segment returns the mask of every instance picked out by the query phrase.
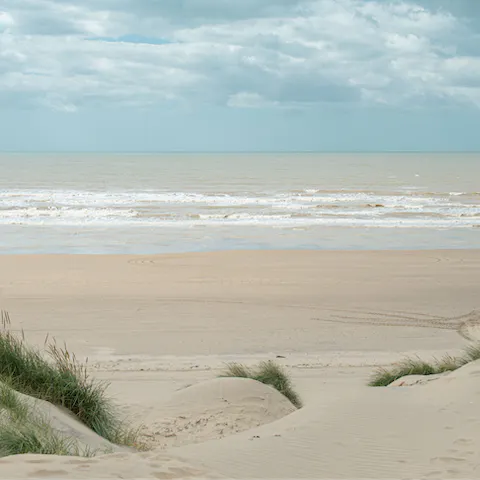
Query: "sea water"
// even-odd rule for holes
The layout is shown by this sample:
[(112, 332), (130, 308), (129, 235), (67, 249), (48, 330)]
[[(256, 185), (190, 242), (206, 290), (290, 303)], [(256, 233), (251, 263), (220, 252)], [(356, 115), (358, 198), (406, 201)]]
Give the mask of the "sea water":
[(224, 154), (0, 154), (0, 253), (154, 253), (236, 249), (412, 249), (435, 248), (480, 248), (480, 154)]

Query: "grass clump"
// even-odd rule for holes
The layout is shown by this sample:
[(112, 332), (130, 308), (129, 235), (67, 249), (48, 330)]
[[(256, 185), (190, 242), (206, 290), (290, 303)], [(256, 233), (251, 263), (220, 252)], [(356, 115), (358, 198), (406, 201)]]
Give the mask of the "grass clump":
[(449, 372), (456, 370), (467, 363), (469, 362), (463, 357), (453, 357), (449, 355), (445, 355), (443, 358), (435, 362), (435, 369), (437, 374)]
[(21, 454), (81, 455), (87, 456), (91, 453), (86, 450), (82, 452), (77, 442), (73, 439), (68, 439), (55, 432), (46, 420), (25, 402), (21, 401), (17, 393), (8, 385), (0, 383), (0, 457)]
[(379, 368), (374, 374), (369, 383), (370, 386), (387, 386), (400, 378), (409, 375), (430, 375), (438, 373), (435, 365), (430, 364), (418, 358), (414, 359), (408, 358), (393, 366), (391, 369)]
[(290, 379), (286, 372), (277, 364), (272, 361), (265, 361), (267, 362), (262, 362), (255, 368), (249, 368), (244, 365), (235, 363), (228, 364), (221, 376), (224, 377), (230, 377), (249, 378), (271, 386), (277, 390), (292, 402), (292, 404), (298, 408), (302, 408), (302, 403), (298, 395), (294, 390)]
[(466, 348), (465, 353), (463, 358), (464, 358), (465, 363), (467, 363), (475, 361), (480, 359), (480, 344), (475, 344), (477, 345), (471, 345)]
[(442, 359), (429, 363), (419, 358), (408, 358), (394, 365), (388, 369), (382, 367), (376, 370), (372, 376), (368, 384), (370, 386), (387, 386), (402, 377), (412, 375), (431, 375), (444, 373), (453, 371), (469, 363), (480, 359), (480, 344), (467, 347), (463, 356), (457, 357), (453, 357), (449, 355), (445, 355)]
[(0, 430), (0, 457), (13, 455), (26, 454), (67, 455), (75, 455), (80, 450), (73, 440), (69, 440), (59, 435), (52, 429), (48, 423), (38, 421), (32, 424), (30, 419), (28, 423), (11, 422), (1, 425)]
[(29, 414), (29, 409), (27, 405), (20, 401), (16, 392), (6, 384), (0, 383), (0, 418), (2, 421), (6, 418), (10, 420), (17, 421), (25, 421)]
[[(2, 311), (1, 316), (2, 327), (0, 331), (0, 380), (9, 384), (14, 390), (68, 409), (83, 423), (98, 434), (113, 443), (128, 445), (134, 445), (136, 436), (117, 416), (114, 407), (105, 392), (108, 385), (102, 382), (97, 382), (89, 377), (86, 365), (79, 362), (75, 356), (69, 352), (66, 346), (62, 348), (58, 346), (54, 340), (50, 341), (46, 338), (45, 345), (46, 357), (39, 351), (26, 344), (23, 332), (19, 335), (14, 333), (10, 330), (10, 319), (7, 313)], [(31, 439), (35, 443), (30, 431), (23, 431), (26, 439), (29, 434)]]

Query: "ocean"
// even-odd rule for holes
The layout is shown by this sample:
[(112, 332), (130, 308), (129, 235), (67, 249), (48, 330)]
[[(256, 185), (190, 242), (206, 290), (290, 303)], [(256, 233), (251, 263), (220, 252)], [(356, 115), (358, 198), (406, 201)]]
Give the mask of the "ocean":
[(0, 253), (74, 253), (143, 254), (236, 249), (395, 249), (480, 248), (480, 154), (215, 154), (0, 154)]

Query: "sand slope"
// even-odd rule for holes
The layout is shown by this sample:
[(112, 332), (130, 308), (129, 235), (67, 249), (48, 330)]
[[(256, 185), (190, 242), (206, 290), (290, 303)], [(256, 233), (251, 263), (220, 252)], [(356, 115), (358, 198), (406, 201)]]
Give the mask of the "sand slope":
[(144, 423), (148, 428), (144, 435), (146, 442), (160, 447), (179, 446), (225, 437), (278, 420), (296, 410), (289, 400), (271, 387), (250, 379), (240, 378), (217, 378), (176, 391), (164, 405), (154, 409), (144, 418)]
[(66, 412), (48, 403), (19, 394), (24, 402), (28, 402), (44, 419), (49, 419), (54, 430), (63, 435), (77, 439), (82, 447), (88, 447), (91, 451), (108, 449), (122, 453), (98, 455), (94, 458), (68, 458), (56, 456), (22, 455), (0, 459), (0, 471), (13, 478), (46, 477), (84, 478), (86, 474), (101, 478), (156, 478), (188, 478), (194, 476), (207, 478), (216, 476), (203, 469), (191, 467), (199, 462), (181, 462), (172, 455), (162, 455), (157, 448), (162, 448), (197, 443), (233, 435), (277, 420), (297, 410), (288, 399), (271, 387), (250, 379), (238, 378), (216, 378), (177, 391), (169, 400), (154, 410), (145, 419), (149, 429), (142, 434), (153, 450), (147, 453), (141, 453), (111, 444), (91, 431)]
[(111, 478), (122, 479), (158, 479), (162, 480), (179, 479), (215, 479), (222, 478), (221, 476), (210, 472), (204, 468), (193, 465), (174, 456), (153, 452), (135, 454), (127, 453), (118, 453), (92, 458), (67, 457), (32, 455), (22, 455), (0, 459), (0, 473), (2, 478), (21, 479), (37, 478), (82, 479), (107, 479)]
[(425, 384), (406, 387), (379, 388), (367, 387), (355, 390), (343, 398), (330, 398), (323, 404), (309, 405), (285, 419), (255, 430), (255, 440), (250, 432), (218, 441), (175, 449), (176, 453), (190, 460), (202, 459), (205, 464), (232, 478), (441, 478), (472, 478), (479, 472), (480, 452), (477, 447), (480, 443), (480, 362), (476, 362)]
[[(383, 388), (357, 387), (338, 395), (326, 395), (323, 401), (318, 401), (275, 421), (223, 439), (173, 448), (166, 452), (120, 453), (89, 459), (37, 456), (18, 456), (0, 460), (0, 473), (11, 478), (281, 478), (434, 478), (475, 478), (480, 464), (480, 419), (478, 412), (480, 401), (480, 362), (475, 362), (447, 375), (440, 376), (426, 383), (409, 386)], [(212, 381), (178, 392), (178, 409), (191, 404), (194, 392), (206, 392), (206, 397), (199, 396), (199, 410), (219, 400), (211, 386), (216, 384), (217, 391), (220, 382)], [(231, 398), (240, 382), (233, 382), (225, 397)]]
[[(50, 477), (75, 478), (169, 478), (202, 477), (213, 471), (231, 478), (378, 478), (477, 478), (479, 474), (480, 416), (479, 367), (476, 363), (435, 379), (414, 379), (412, 386), (373, 388), (365, 386), (374, 368), (413, 354), (427, 359), (447, 353), (457, 356), (468, 341), (480, 339), (480, 250), (437, 251), (327, 252), (224, 252), (178, 255), (108, 256), (0, 256), (0, 307), (9, 311), (14, 326), (25, 330), (28, 341), (42, 346), (47, 332), (61, 342), (66, 341), (79, 358), (87, 357), (96, 377), (112, 382), (110, 392), (125, 413), (160, 429), (166, 414), (172, 415), (165, 428), (177, 429), (177, 437), (155, 438), (160, 450), (144, 453), (121, 452), (92, 459), (17, 457), (0, 460), (0, 478)], [(272, 358), (287, 368), (306, 407), (283, 416), (287, 409), (260, 414), (263, 403), (231, 395), (231, 410), (218, 403), (220, 396), (188, 398), (214, 380), (225, 363), (235, 361), (251, 365)], [(221, 434), (216, 416), (234, 419)], [(241, 417), (231, 417), (239, 404), (243, 410)]]
[(91, 430), (82, 423), (72, 414), (68, 410), (60, 408), (46, 401), (38, 399), (16, 392), (21, 402), (29, 406), (29, 410), (34, 417), (46, 421), (51, 426), (53, 431), (62, 437), (75, 439), (78, 443), (79, 450), (82, 452), (88, 451), (97, 454), (125, 451), (131, 451), (131, 449), (115, 445), (108, 441)]

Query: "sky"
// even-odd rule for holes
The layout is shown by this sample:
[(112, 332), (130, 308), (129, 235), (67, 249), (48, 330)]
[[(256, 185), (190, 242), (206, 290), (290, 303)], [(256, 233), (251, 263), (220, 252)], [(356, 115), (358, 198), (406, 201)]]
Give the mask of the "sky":
[(480, 0), (13, 0), (0, 0), (0, 151), (104, 151), (127, 152), (222, 151), (480, 151)]

